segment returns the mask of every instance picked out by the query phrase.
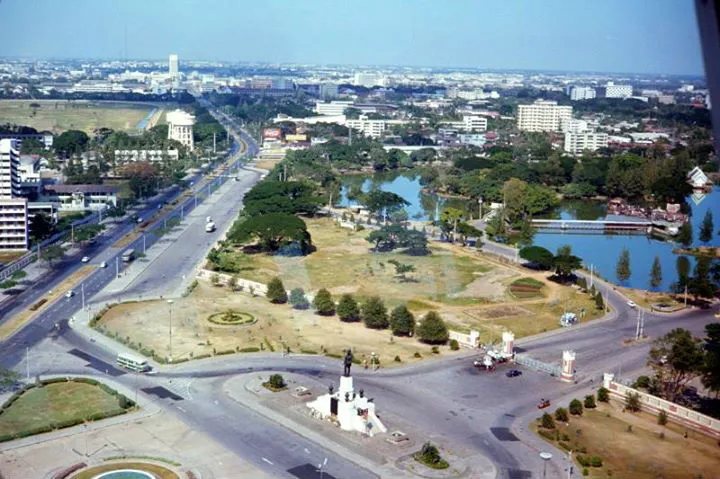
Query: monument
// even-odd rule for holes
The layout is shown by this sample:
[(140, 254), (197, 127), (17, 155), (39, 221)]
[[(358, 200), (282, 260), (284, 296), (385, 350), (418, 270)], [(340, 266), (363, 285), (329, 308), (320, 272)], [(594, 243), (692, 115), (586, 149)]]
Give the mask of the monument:
[(351, 431), (357, 431), (372, 436), (379, 432), (387, 432), (386, 428), (375, 414), (375, 405), (373, 401), (365, 396), (364, 390), (360, 389), (358, 393), (354, 391), (352, 375), (350, 375), (353, 357), (352, 350), (348, 350), (343, 360), (344, 369), (343, 374), (340, 378), (340, 385), (336, 393), (333, 386), (329, 386), (328, 393), (318, 397), (316, 400), (308, 402), (307, 406), (311, 409), (315, 417), (336, 421), (342, 430)]

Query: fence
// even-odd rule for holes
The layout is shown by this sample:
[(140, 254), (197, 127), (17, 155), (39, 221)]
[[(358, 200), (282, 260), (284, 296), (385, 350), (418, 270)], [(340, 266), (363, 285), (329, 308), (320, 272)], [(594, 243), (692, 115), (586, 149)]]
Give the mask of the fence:
[(711, 417), (660, 398), (624, 385), (614, 380), (614, 375), (606, 372), (603, 377), (603, 386), (610, 391), (611, 397), (624, 402), (629, 393), (637, 393), (640, 399), (641, 408), (646, 411), (655, 414), (659, 414), (663, 410), (667, 415), (669, 420), (681, 424), (690, 428), (720, 439), (720, 420)]
[(525, 355), (520, 354), (516, 354), (515, 359), (516, 363), (538, 371), (547, 373), (551, 375), (559, 377), (562, 370), (560, 366), (555, 365), (547, 363), (537, 360)]

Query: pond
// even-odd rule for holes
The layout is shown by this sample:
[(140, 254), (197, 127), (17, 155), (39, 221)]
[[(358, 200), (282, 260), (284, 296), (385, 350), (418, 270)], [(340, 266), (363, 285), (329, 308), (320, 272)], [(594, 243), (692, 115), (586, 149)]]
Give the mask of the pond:
[[(654, 258), (658, 256), (662, 267), (663, 279), (660, 291), (668, 291), (677, 278), (678, 256), (672, 252), (676, 244), (652, 238), (643, 234), (597, 234), (557, 232), (539, 232), (535, 237), (534, 243), (555, 252), (560, 245), (572, 245), (573, 253), (582, 258), (586, 266), (592, 265), (602, 277), (612, 282), (617, 282), (615, 271), (618, 258), (624, 247), (630, 252), (631, 278), (623, 285), (635, 288), (648, 289), (650, 271)], [(410, 219), (432, 220), (443, 207), (451, 206), (472, 212), (477, 217), (477, 205), (470, 201), (461, 199), (447, 199), (423, 193), (419, 176), (410, 172), (367, 175), (352, 175), (344, 177), (341, 203), (344, 207), (357, 203), (347, 199), (348, 189), (360, 187), (364, 193), (374, 188), (398, 194), (411, 203), (407, 208)], [(717, 233), (720, 228), (720, 187), (716, 187), (699, 202), (688, 199), (692, 211), (691, 222), (693, 230), (693, 246), (707, 245), (720, 247), (720, 237)], [(597, 220), (606, 218), (605, 204), (591, 201), (573, 200), (564, 202), (552, 217), (567, 219)], [(705, 245), (697, 239), (701, 222), (707, 210), (714, 212), (715, 233), (711, 241)], [(691, 269), (695, 265), (694, 257), (688, 257)]]

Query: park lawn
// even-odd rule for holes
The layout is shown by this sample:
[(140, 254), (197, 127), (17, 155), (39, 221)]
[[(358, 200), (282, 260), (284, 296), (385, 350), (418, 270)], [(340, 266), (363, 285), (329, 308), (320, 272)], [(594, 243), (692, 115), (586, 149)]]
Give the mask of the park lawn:
[(152, 474), (159, 479), (179, 479), (178, 475), (165, 467), (145, 462), (121, 462), (117, 463), (105, 464), (86, 469), (72, 476), (72, 479), (93, 479), (103, 473), (111, 471), (124, 469), (145, 471)]
[[(494, 266), (477, 258), (457, 255), (445, 248), (431, 247), (432, 254), (425, 256), (411, 256), (399, 253), (375, 253), (370, 250), (371, 244), (364, 240), (369, 231), (355, 232), (339, 227), (331, 219), (305, 219), (317, 251), (305, 257), (290, 257), (235, 253), (231, 254), (240, 277), (259, 282), (266, 283), (275, 276), (281, 277), (287, 289), (300, 287), (307, 291), (316, 291), (324, 287), (335, 293), (353, 293), (360, 297), (379, 296), (391, 305), (403, 303), (413, 299), (427, 298), (439, 302), (450, 304), (475, 304), (478, 300), (453, 298), (480, 274), (490, 271)], [(409, 281), (402, 281), (395, 276), (395, 267), (388, 262), (392, 260), (413, 265), (416, 271), (407, 275)]]
[[(582, 417), (571, 416), (569, 426), (556, 422), (561, 434), (567, 434), (570, 438), (566, 443), (575, 450), (585, 447), (589, 456), (601, 456), (604, 465), (599, 468), (588, 468), (590, 478), (597, 479), (617, 478), (648, 479), (685, 479), (701, 477), (708, 478), (715, 477), (720, 468), (720, 457), (716, 440), (689, 430), (687, 439), (683, 437), (685, 429), (675, 424), (670, 423), (665, 427), (657, 425), (656, 417), (645, 413), (636, 414), (624, 413), (610, 405), (600, 404), (597, 410), (585, 410)], [(583, 472), (579, 464), (576, 468), (578, 477)], [(632, 432), (628, 432), (628, 425), (632, 425)], [(659, 436), (662, 431), (665, 435), (664, 440)], [(533, 429), (537, 431), (537, 424), (533, 424)], [(611, 477), (607, 471), (612, 471)]]
[[(82, 130), (91, 135), (95, 129), (104, 127), (119, 131), (139, 131), (137, 125), (152, 109), (154, 105), (144, 104), (132, 105), (128, 104), (53, 100), (2, 100), (0, 104), (0, 118), (2, 122), (33, 127), (40, 131), (50, 131), (57, 133), (72, 129)], [(29, 104), (38, 104), (39, 108), (31, 108)]]
[(85, 383), (71, 381), (47, 384), (41, 387), (35, 387), (22, 394), (11, 406), (0, 415), (0, 435), (12, 434), (61, 422), (88, 417), (93, 414), (111, 411), (121, 410), (118, 398), (104, 391), (98, 386)]

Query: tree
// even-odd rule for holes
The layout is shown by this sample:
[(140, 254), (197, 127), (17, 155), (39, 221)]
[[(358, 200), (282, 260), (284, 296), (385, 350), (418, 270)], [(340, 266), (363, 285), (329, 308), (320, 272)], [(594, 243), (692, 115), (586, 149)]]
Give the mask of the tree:
[(569, 411), (571, 415), (581, 416), (583, 413), (583, 406), (581, 401), (577, 399), (573, 399), (569, 404)]
[(344, 294), (340, 299), (337, 308), (337, 313), (341, 321), (348, 322), (355, 322), (360, 320), (360, 312), (357, 303), (351, 294)]
[(231, 291), (237, 291), (238, 289), (238, 284), (239, 284), (237, 275), (234, 275), (229, 278), (228, 282), (228, 286)]
[(630, 257), (628, 248), (623, 248), (617, 262), (616, 269), (616, 275), (618, 279), (621, 283), (625, 283), (631, 276)]
[(396, 260), (392, 259), (387, 262), (395, 267), (395, 276), (402, 282), (406, 282), (409, 280), (406, 276), (407, 273), (410, 273), (415, 271), (414, 265), (401, 263)]
[(457, 224), (456, 231), (460, 236), (463, 246), (465, 246), (469, 237), (475, 237), (480, 245), (478, 248), (482, 246), (482, 242), (481, 240), (483, 235), (482, 231), (470, 224), (465, 222), (461, 222)]
[(53, 139), (53, 147), (55, 151), (67, 157), (76, 154), (78, 154), (84, 151), (89, 141), (89, 137), (85, 132), (77, 130), (67, 130)]
[(569, 421), (569, 418), (567, 409), (560, 407), (555, 412), (555, 418), (556, 420), (561, 422), (565, 422), (565, 423)]
[(452, 238), (447, 238), (454, 242), (455, 242), (457, 233), (457, 227), (465, 215), (463, 211), (456, 208), (448, 207), (444, 208), (440, 216), (440, 222), (441, 230), (444, 232), (445, 236), (449, 236), (448, 233), (452, 231), (453, 235)]
[(707, 210), (702, 222), (700, 226), (699, 240), (704, 243), (708, 243), (712, 238), (714, 233), (713, 216), (711, 210)]
[(661, 410), (658, 415), (658, 417), (657, 421), (659, 425), (663, 426), (667, 425), (668, 420), (668, 416), (666, 412), (663, 410)]
[(720, 392), (720, 323), (710, 323), (705, 326), (705, 331), (706, 335), (704, 339), (703, 348), (705, 353), (702, 370), (702, 383), (708, 390), (714, 392), (717, 398)]
[(234, 225), (228, 235), (230, 241), (241, 244), (253, 240), (257, 240), (261, 249), (267, 252), (274, 252), (295, 242), (299, 247), (301, 254), (306, 254), (310, 251), (311, 243), (311, 237), (303, 220), (291, 214), (283, 213), (271, 213), (252, 217)]
[(545, 429), (554, 429), (555, 427), (555, 422), (553, 418), (548, 412), (544, 413), (541, 419), (541, 427)]
[(677, 281), (673, 286), (674, 291), (678, 294), (682, 293), (689, 284), (690, 276), (690, 264), (689, 259), (685, 256), (678, 256), (676, 261), (677, 277), (678, 277)]
[(278, 389), (276, 390), (282, 389), (286, 387), (286, 384), (282, 375), (278, 374), (273, 374), (269, 377), (268, 384), (272, 389)]
[(158, 183), (158, 173), (155, 167), (148, 162), (133, 162), (126, 165), (122, 168), (122, 175), (129, 179), (128, 184), (135, 198), (139, 198), (151, 196), (155, 193)]
[(552, 253), (545, 248), (538, 246), (527, 246), (519, 250), (519, 256), (529, 262), (536, 267), (543, 270), (548, 270), (552, 268), (554, 264), (554, 257)]
[(390, 325), (393, 335), (398, 336), (412, 336), (415, 329), (415, 318), (405, 305), (400, 305), (393, 310), (390, 317)]
[(360, 196), (360, 203), (368, 209), (371, 214), (384, 218), (390, 214), (393, 211), (410, 205), (410, 203), (400, 196), (394, 193), (380, 190), (374, 190)]
[(520, 246), (528, 246), (532, 244), (534, 237), (536, 233), (536, 229), (529, 220), (523, 220), (520, 222), (519, 233), (519, 240), (518, 242)]
[(253, 187), (243, 198), (244, 210), (248, 215), (252, 216), (276, 213), (314, 215), (323, 201), (320, 197), (316, 196), (316, 188), (308, 183), (293, 181), (282, 182), (278, 181), (262, 181)]
[(293, 308), (302, 310), (307, 309), (310, 305), (305, 294), (304, 290), (301, 288), (294, 288), (291, 292), (289, 297), (289, 301)]
[(449, 331), (442, 317), (436, 312), (436, 311), (430, 310), (424, 317), (422, 321), (417, 328), (417, 336), (419, 337), (420, 341), (429, 344), (445, 344), (449, 338)]
[(53, 260), (58, 259), (63, 257), (66, 251), (59, 245), (52, 245), (48, 247), (41, 250), (41, 257), (48, 262), (48, 265), (51, 265)]
[(703, 372), (704, 354), (700, 340), (693, 337), (689, 331), (681, 328), (676, 328), (654, 341), (649, 354), (648, 364), (655, 373), (655, 378), (659, 387), (661, 396), (671, 401), (676, 401), (681, 395), (688, 383)]
[(584, 408), (589, 409), (597, 408), (594, 395), (588, 395), (586, 396), (585, 396), (583, 404)]
[(558, 248), (557, 253), (553, 261), (555, 268), (555, 274), (563, 279), (573, 275), (574, 270), (578, 269), (582, 266), (582, 261), (579, 257), (572, 255), (571, 245), (565, 245)]
[(707, 257), (698, 257), (696, 263), (693, 275), (689, 278), (687, 286), (688, 292), (694, 296), (696, 300), (699, 298), (705, 298), (710, 299), (714, 297), (717, 288), (711, 276), (711, 259)]
[(282, 304), (287, 303), (288, 299), (287, 293), (285, 288), (280, 278), (275, 276), (267, 285), (267, 291), (266, 296), (272, 303), (277, 304)]
[(676, 238), (678, 242), (687, 247), (691, 245), (693, 241), (693, 233), (692, 228), (689, 223), (685, 223), (680, 226)]
[(48, 215), (44, 213), (38, 213), (33, 216), (29, 226), (29, 233), (30, 239), (34, 242), (39, 242), (49, 237), (54, 232), (54, 224)]
[(640, 411), (641, 407), (640, 397), (639, 393), (635, 393), (630, 391), (626, 394), (625, 403), (625, 407), (628, 411), (632, 412), (636, 412)]
[(0, 367), (0, 391), (7, 388), (11, 387), (17, 384), (20, 380), (20, 375), (16, 372), (10, 369)]
[(361, 317), (367, 328), (374, 329), (385, 329), (389, 327), (389, 322), (386, 308), (383, 302), (378, 296), (369, 298), (362, 306), (361, 311)]
[(597, 392), (597, 400), (600, 402), (609, 402), (609, 392), (608, 388), (600, 387)]
[(659, 256), (655, 256), (651, 269), (650, 275), (650, 279), (649, 284), (652, 289), (657, 289), (662, 283), (662, 269), (660, 261)]
[(313, 301), (313, 306), (318, 314), (325, 316), (331, 316), (335, 314), (335, 303), (330, 293), (327, 289), (323, 288), (317, 292)]

